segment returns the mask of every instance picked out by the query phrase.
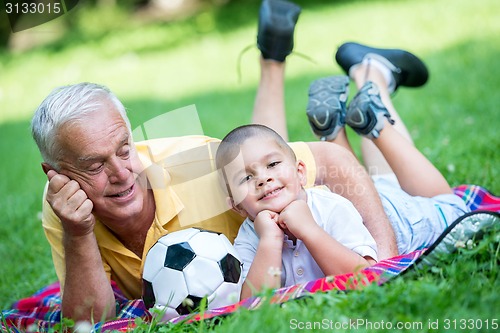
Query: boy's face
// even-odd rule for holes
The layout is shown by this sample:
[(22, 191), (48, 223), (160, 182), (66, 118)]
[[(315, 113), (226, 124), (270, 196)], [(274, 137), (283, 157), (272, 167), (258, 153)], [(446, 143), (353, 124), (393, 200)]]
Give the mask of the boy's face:
[(234, 209), (243, 216), (248, 216), (251, 220), (255, 219), (256, 215), (263, 210), (268, 210), (279, 213), (291, 202), (298, 199), (301, 194), (302, 186), (306, 185), (306, 171), (304, 163), (300, 161), (297, 162), (270, 137), (255, 137), (247, 139), (242, 146), (237, 158), (225, 167), (226, 176), (231, 190)]

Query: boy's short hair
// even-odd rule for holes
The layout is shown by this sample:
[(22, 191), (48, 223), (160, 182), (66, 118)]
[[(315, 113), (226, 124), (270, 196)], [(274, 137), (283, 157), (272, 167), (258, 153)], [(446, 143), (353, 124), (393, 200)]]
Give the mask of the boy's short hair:
[(266, 126), (258, 124), (251, 124), (238, 127), (229, 132), (222, 140), (216, 152), (216, 168), (220, 170), (224, 182), (230, 196), (232, 197), (224, 167), (234, 160), (240, 154), (240, 146), (248, 139), (254, 137), (269, 137), (273, 139), (279, 147), (295, 161), (296, 161), (296, 156), (293, 150), (281, 136), (277, 132)]
[(266, 126), (258, 124), (251, 124), (249, 125), (244, 125), (236, 128), (229, 132), (222, 140), (216, 152), (216, 166), (218, 169), (224, 167), (236, 158), (240, 151), (240, 146), (248, 139), (254, 137), (271, 137), (278, 145), (284, 151), (294, 160), (297, 160), (294, 152), (284, 139), (276, 132), (270, 128)]

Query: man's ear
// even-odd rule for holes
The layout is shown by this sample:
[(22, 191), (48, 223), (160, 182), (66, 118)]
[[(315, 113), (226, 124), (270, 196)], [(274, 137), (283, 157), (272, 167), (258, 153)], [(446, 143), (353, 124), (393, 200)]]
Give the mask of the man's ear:
[(304, 162), (300, 160), (298, 160), (297, 163), (297, 172), (300, 180), (300, 184), (304, 187), (307, 183), (307, 170), (306, 166)]
[(42, 162), (41, 165), (43, 171), (46, 175), (50, 170), (52, 170), (56, 171), (55, 170), (52, 166), (45, 162)]
[(248, 216), (247, 212), (243, 209), (236, 205), (234, 201), (231, 197), (226, 197), (226, 202), (229, 208), (241, 216), (245, 218)]

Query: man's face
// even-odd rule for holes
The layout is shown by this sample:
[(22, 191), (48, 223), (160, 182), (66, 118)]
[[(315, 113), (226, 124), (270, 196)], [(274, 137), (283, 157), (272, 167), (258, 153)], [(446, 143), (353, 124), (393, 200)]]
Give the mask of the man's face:
[(104, 102), (102, 106), (83, 121), (67, 123), (61, 127), (58, 133), (57, 143), (60, 150), (59, 164), (60, 168), (59, 172), (78, 182), (82, 189), (93, 203), (93, 213), (111, 228), (114, 229), (120, 226), (117, 222), (126, 220), (141, 213), (147, 197), (146, 192), (145, 180), (138, 176), (142, 167), (132, 143), (129, 131), (125, 122), (111, 102)]
[(268, 210), (279, 213), (291, 202), (298, 199), (302, 186), (306, 183), (305, 166), (302, 162), (296, 162), (271, 138), (248, 138), (240, 147), (240, 155), (225, 167), (225, 170), (233, 198), (234, 203), (241, 214), (254, 220), (257, 214), (264, 210)]

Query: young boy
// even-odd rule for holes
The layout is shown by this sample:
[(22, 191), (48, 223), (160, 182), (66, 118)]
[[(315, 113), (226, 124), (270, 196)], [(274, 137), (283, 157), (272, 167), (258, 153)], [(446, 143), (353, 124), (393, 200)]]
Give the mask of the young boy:
[[(336, 52), (336, 60), (349, 76), (336, 76), (319, 79), (311, 84), (307, 112), (310, 124), (315, 134), (323, 140), (330, 141), (352, 150), (344, 128), (345, 123), (362, 137), (362, 153), (365, 166), (371, 173), (386, 213), (393, 227), (397, 239), (398, 251), (402, 254), (430, 246), (455, 219), (469, 211), (464, 202), (453, 193), (448, 183), (439, 171), (415, 146), (405, 126), (392, 103), (391, 94), (401, 86), (421, 86), (427, 81), (428, 75), (426, 67), (420, 59), (407, 51), (394, 49), (378, 49), (355, 43), (345, 43)], [(276, 276), (269, 284), (266, 269), (276, 267), (276, 259), (270, 264), (272, 258), (276, 258), (280, 248), (276, 246), (279, 233), (272, 234), (274, 238), (262, 237), (261, 228), (256, 224), (258, 211), (253, 211), (255, 227), (254, 237), (261, 240), (259, 246), (243, 245), (240, 237), (234, 244), (244, 257), (254, 250), (256, 267), (251, 266), (247, 276), (247, 287), (242, 290), (242, 297), (250, 294), (248, 284), (257, 290), (278, 285)], [(288, 213), (284, 206), (270, 214), (269, 218), (276, 222), (290, 238), (309, 237), (308, 233), (295, 234), (284, 218), (299, 217), (299, 212)], [(351, 102), (347, 105), (349, 77), (355, 82), (359, 90)], [(244, 193), (239, 198), (233, 197), (235, 210), (240, 210), (242, 214), (247, 214), (243, 202)], [(310, 249), (314, 259), (319, 261), (323, 255), (332, 255), (326, 248), (316, 257)], [(259, 252), (262, 242), (267, 242), (269, 250)], [(296, 273), (304, 274), (304, 267), (297, 267)], [(335, 263), (328, 258), (330, 266)], [(254, 140), (252, 147), (259, 144)], [(331, 274), (324, 270), (325, 275)], [(364, 264), (371, 263), (369, 259)]]
[[(243, 274), (246, 280), (241, 293), (242, 298), (250, 296), (253, 288), (258, 290), (296, 284), (330, 275), (335, 275), (350, 272), (375, 263), (377, 259), (376, 242), (363, 224), (362, 218), (352, 204), (346, 199), (327, 190), (317, 188), (303, 189), (306, 182), (306, 165), (301, 161), (296, 159), (294, 152), (276, 132), (263, 125), (246, 125), (231, 131), (222, 141), (217, 151), (216, 162), (222, 173), (229, 195), (228, 202), (234, 211), (246, 218), (241, 227), (234, 244), (243, 261)], [(281, 274), (269, 274), (269, 270), (281, 271)]]

